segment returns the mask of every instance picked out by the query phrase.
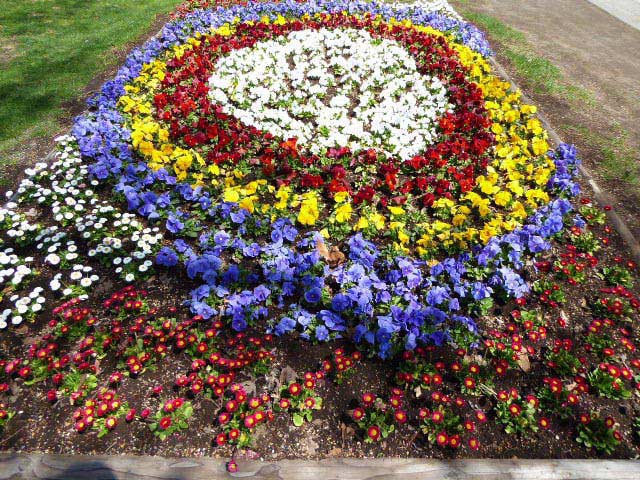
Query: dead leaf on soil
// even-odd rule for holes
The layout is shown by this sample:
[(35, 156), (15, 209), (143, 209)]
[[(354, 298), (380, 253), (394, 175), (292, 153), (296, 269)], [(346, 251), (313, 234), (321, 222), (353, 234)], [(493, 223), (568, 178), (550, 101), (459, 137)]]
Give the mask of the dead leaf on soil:
[(256, 394), (257, 388), (255, 382), (250, 380), (247, 380), (241, 383), (241, 384), (245, 390), (245, 391), (248, 396), (252, 396)]
[(416, 398), (420, 398), (422, 395), (422, 390), (420, 386), (418, 386), (414, 389), (414, 393)]
[(529, 359), (528, 355), (524, 352), (519, 352), (517, 362), (520, 367), (524, 372), (528, 372), (531, 368)]
[(12, 331), (21, 336), (26, 334), (28, 331), (29, 330), (27, 326), (25, 325), (22, 326), (14, 329), (14, 330)]
[(355, 434), (355, 430), (351, 427), (345, 424), (346, 423), (341, 423), (340, 425), (342, 438), (343, 443), (346, 439), (352, 438)]
[(340, 265), (346, 261), (346, 257), (336, 246), (332, 246), (328, 249), (326, 245), (322, 239), (318, 238), (316, 242), (316, 247), (321, 256), (328, 262), (330, 266), (334, 267)]
[(235, 455), (235, 459), (248, 460), (258, 460), (260, 459), (260, 455), (256, 452), (250, 449), (243, 449), (245, 450), (241, 450)]
[(281, 370), (279, 378), (280, 384), (280, 385), (284, 385), (296, 380), (298, 376), (296, 372), (291, 367), (287, 365)]
[(334, 447), (327, 453), (327, 457), (341, 457), (342, 455), (343, 450), (341, 448), (335, 447)]
[(307, 436), (300, 440), (300, 443), (303, 448), (307, 453), (310, 456), (316, 455), (319, 447), (319, 444), (309, 436)]
[(476, 364), (480, 366), (486, 366), (487, 363), (484, 357), (478, 354), (475, 354), (471, 355), (466, 355), (463, 357), (463, 361), (465, 364), (472, 363)]

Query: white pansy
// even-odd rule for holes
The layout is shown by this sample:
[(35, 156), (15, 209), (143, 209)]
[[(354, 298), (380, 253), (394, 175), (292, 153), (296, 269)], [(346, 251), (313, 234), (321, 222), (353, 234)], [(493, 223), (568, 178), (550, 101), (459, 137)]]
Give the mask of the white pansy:
[(350, 29), (295, 31), (284, 37), (257, 43), (253, 48), (236, 50), (218, 60), (213, 74), (209, 80), (211, 97), (228, 113), (247, 123), (281, 138), (297, 137), (299, 146), (319, 155), (334, 147), (348, 147), (353, 151), (372, 148), (406, 159), (413, 157), (435, 141), (438, 120), (449, 108), (446, 88), (439, 79), (418, 73), (415, 60), (403, 46), (393, 40), (373, 38), (367, 31)]

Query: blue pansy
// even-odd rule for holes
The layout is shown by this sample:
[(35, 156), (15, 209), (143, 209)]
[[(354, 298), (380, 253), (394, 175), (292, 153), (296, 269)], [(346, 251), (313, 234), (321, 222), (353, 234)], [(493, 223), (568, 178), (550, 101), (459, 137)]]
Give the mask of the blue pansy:
[(178, 256), (176, 252), (172, 249), (168, 247), (163, 247), (158, 253), (156, 257), (156, 263), (163, 266), (168, 267), (173, 267), (178, 264)]
[(305, 301), (312, 304), (318, 303), (322, 298), (322, 291), (319, 287), (315, 287), (310, 289), (305, 292), (304, 297)]

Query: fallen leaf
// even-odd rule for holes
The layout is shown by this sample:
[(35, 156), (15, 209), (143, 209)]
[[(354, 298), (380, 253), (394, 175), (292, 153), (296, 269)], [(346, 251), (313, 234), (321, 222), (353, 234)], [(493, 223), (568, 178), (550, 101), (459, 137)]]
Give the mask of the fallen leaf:
[(256, 452), (250, 449), (243, 449), (245, 450), (241, 450), (237, 453), (236, 454), (234, 458), (237, 459), (253, 460), (257, 460), (260, 459), (260, 455)]
[(281, 370), (280, 374), (279, 379), (281, 385), (285, 385), (297, 379), (297, 373), (290, 366), (286, 366)]
[(351, 427), (345, 424), (346, 423), (341, 423), (340, 427), (341, 429), (342, 441), (344, 442), (347, 438), (351, 438), (355, 434), (355, 430)]
[(300, 440), (301, 447), (302, 446), (309, 456), (317, 455), (317, 451), (320, 445), (309, 436), (307, 436)]
[(517, 362), (520, 367), (524, 372), (528, 372), (531, 368), (529, 358), (527, 354), (523, 352), (519, 352)]
[(327, 260), (330, 258), (329, 250), (327, 248), (323, 240), (319, 238), (316, 241), (316, 248), (321, 256)]
[(251, 396), (256, 394), (257, 388), (255, 382), (250, 380), (248, 380), (241, 383), (245, 391), (248, 396)]
[(342, 456), (343, 449), (336, 447), (334, 448), (333, 448), (327, 453), (327, 457), (338, 457)]
[(318, 238), (316, 241), (316, 247), (320, 255), (328, 262), (330, 266), (335, 267), (346, 261), (345, 255), (335, 246), (333, 246), (328, 249), (326, 245), (322, 239)]
[(482, 355), (476, 354), (472, 354), (474, 355), (465, 355), (463, 358), (463, 362), (466, 364), (470, 363), (474, 363), (480, 366), (484, 366), (488, 364), (487, 363), (485, 359)]

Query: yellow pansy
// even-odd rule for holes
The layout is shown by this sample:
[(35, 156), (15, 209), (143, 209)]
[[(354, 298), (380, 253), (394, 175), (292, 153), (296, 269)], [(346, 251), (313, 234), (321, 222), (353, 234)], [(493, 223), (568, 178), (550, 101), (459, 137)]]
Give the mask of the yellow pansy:
[(497, 193), (494, 197), (494, 201), (497, 205), (505, 207), (511, 200), (512, 198), (512, 194), (507, 191), (502, 190)]
[(377, 230), (381, 230), (384, 228), (385, 224), (385, 218), (382, 214), (378, 213), (373, 213), (368, 216), (368, 220), (374, 225)]
[(339, 191), (341, 192), (337, 192), (334, 196), (334, 200), (338, 203), (342, 203), (348, 200), (349, 198), (349, 193), (345, 191)]
[(387, 206), (388, 210), (390, 211), (392, 215), (397, 216), (403, 215), (405, 212), (405, 211), (402, 207), (394, 206)]
[(343, 223), (351, 219), (353, 209), (352, 208), (351, 203), (345, 203), (336, 209), (336, 219), (339, 223)]
[(367, 229), (369, 226), (369, 222), (366, 217), (362, 216), (360, 216), (356, 225), (355, 224), (355, 228), (356, 230), (360, 230)]
[(235, 203), (239, 202), (240, 198), (239, 192), (235, 189), (227, 188), (224, 192), (223, 197), (223, 201), (227, 202), (231, 202)]

